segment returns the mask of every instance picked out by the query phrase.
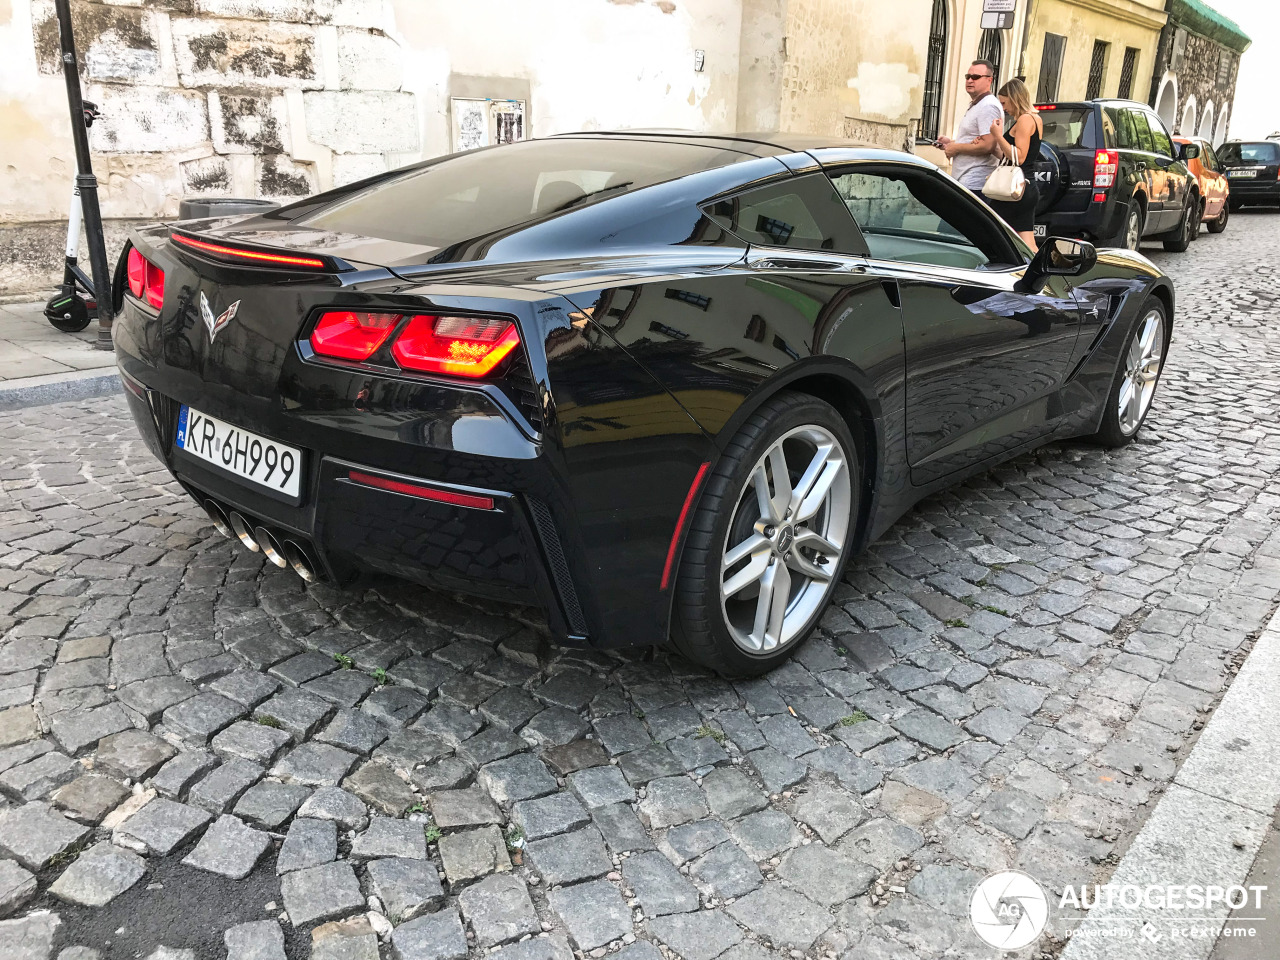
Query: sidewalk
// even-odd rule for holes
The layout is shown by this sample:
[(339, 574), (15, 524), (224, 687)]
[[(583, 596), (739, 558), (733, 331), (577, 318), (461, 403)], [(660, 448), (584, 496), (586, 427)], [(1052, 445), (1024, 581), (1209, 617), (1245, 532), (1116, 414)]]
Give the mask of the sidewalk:
[(95, 349), (99, 329), (95, 320), (80, 333), (65, 333), (54, 328), (43, 315), (44, 301), (30, 303), (0, 304), (0, 409), (99, 396), (119, 390), (114, 353)]

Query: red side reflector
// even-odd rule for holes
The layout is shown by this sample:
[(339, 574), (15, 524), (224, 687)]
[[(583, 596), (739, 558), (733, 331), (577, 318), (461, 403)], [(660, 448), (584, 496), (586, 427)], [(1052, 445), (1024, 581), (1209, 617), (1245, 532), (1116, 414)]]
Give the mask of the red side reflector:
[(162, 308), (164, 297), (164, 272), (149, 261), (144, 261), (146, 265), (145, 290), (144, 290), (146, 302), (154, 308), (158, 309)]
[(698, 470), (688, 491), (671, 538), (664, 566), (660, 587), (663, 591), (669, 587), (678, 544), (689, 515), (694, 500), (709, 467), (709, 462), (704, 462)]
[(127, 274), (129, 290), (134, 297), (141, 298), (144, 292), (147, 262), (136, 248), (130, 247), (127, 259)]
[(472, 495), (389, 479), (356, 471), (350, 471), (348, 477), (349, 481), (362, 485), (452, 505), (484, 510), (495, 510), (493, 497)]
[(398, 363), (406, 369), (474, 378), (486, 376), (519, 345), (519, 333), (513, 322), (500, 318), (489, 318), (419, 315), (412, 318), (393, 344), (392, 353)]
[(282, 266), (304, 267), (322, 270), (326, 268), (325, 262), (319, 259), (261, 252), (221, 245), (199, 240), (176, 233), (171, 233), (171, 240), (181, 245), (218, 256), (238, 258), (268, 264)]
[(318, 355), (360, 361), (367, 360), (385, 341), (401, 318), (400, 314), (341, 311), (330, 311), (322, 315), (310, 337), (311, 345)]
[(1093, 195), (1093, 202), (1105, 202), (1107, 196), (1105, 192), (1100, 192)]

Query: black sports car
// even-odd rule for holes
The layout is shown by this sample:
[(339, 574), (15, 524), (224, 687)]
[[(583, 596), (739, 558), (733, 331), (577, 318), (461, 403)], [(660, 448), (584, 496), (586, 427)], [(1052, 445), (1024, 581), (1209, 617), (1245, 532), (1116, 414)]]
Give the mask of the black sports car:
[(128, 399), (144, 438), (222, 531), (312, 581), (384, 575), (543, 606), (560, 640), (603, 647), (666, 642), (727, 676), (760, 673), (789, 655), (818, 623), (846, 561), (924, 495), (1058, 437), (1091, 436), (1115, 446), (1133, 439), (1149, 408), (1172, 329), (1173, 285), (1141, 255), (1050, 239), (1036, 256), (978, 200), (931, 165), (905, 153), (811, 138), (630, 133), (578, 133), (438, 158), (248, 218), (183, 222), (136, 231), (124, 258), (128, 289), (114, 339)]

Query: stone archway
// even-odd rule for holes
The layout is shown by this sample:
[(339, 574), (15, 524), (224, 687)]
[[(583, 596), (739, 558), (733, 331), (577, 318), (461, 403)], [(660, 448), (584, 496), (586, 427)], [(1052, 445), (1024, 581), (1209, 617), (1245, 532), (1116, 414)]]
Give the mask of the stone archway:
[(1191, 136), (1195, 134), (1197, 115), (1197, 100), (1193, 93), (1187, 97), (1181, 112), (1181, 119), (1174, 133), (1184, 136)]
[(1227, 139), (1228, 127), (1229, 107), (1224, 106), (1222, 111), (1218, 118), (1214, 135), (1213, 142), (1215, 148), (1221, 145)]
[(1202, 138), (1211, 141), (1213, 136), (1214, 129), (1215, 107), (1213, 101), (1208, 101), (1202, 110), (1197, 135)]
[(1176, 76), (1170, 72), (1165, 74), (1160, 86), (1159, 94), (1156, 100), (1156, 111), (1168, 128), (1173, 129), (1176, 123), (1177, 105), (1178, 97)]

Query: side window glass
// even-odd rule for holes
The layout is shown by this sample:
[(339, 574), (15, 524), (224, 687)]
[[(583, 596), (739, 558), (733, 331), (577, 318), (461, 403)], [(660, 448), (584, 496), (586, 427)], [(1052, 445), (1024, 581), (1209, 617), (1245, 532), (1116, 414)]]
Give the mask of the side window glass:
[(1145, 114), (1137, 111), (1129, 111), (1133, 123), (1135, 135), (1135, 148), (1148, 152), (1155, 153), (1155, 147)]
[(1209, 170), (1213, 172), (1220, 172), (1220, 166), (1216, 154), (1210, 145), (1207, 141), (1201, 144), (1202, 160), (1202, 164)]
[(1174, 154), (1171, 137), (1165, 129), (1162, 122), (1154, 115), (1148, 113), (1146, 117), (1150, 130), (1155, 153), (1172, 158)]
[(746, 243), (816, 251), (826, 251), (865, 255), (866, 246), (846, 207), (825, 175), (816, 173), (793, 178), (712, 203), (702, 208), (707, 217)]
[(1139, 144), (1134, 125), (1132, 111), (1108, 108), (1106, 112), (1110, 117), (1114, 125), (1116, 136), (1116, 146), (1121, 149), (1141, 149)]
[(975, 269), (991, 263), (1014, 263), (1010, 244), (990, 215), (957, 189), (923, 170), (861, 166), (832, 176), (837, 191), (863, 232), (871, 257), (884, 260), (911, 262)]

